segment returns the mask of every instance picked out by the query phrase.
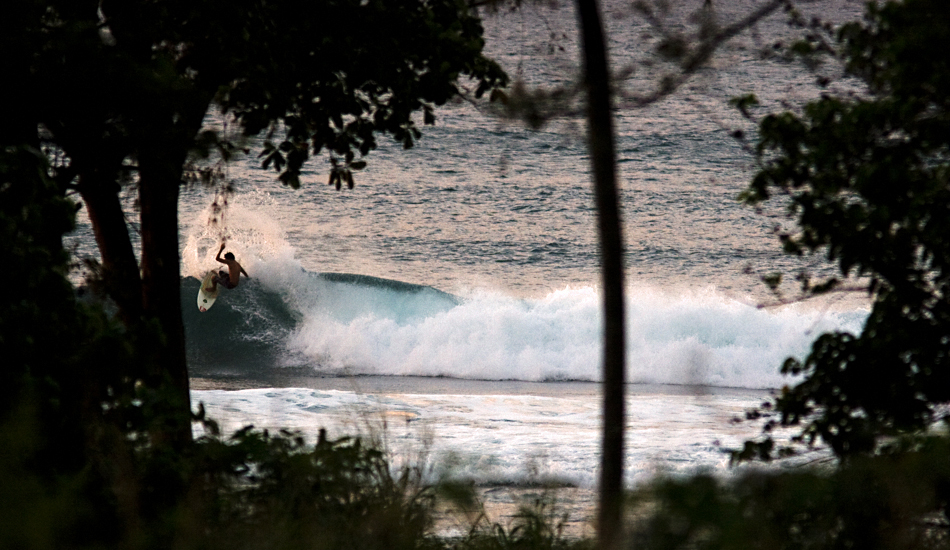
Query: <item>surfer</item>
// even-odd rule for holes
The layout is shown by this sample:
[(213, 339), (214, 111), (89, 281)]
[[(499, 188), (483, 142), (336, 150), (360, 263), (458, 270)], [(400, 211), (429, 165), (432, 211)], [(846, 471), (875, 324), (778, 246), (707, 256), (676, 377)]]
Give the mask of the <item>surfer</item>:
[(219, 262), (228, 265), (228, 271), (222, 270), (212, 278), (212, 286), (204, 290), (210, 292), (216, 292), (219, 283), (227, 289), (232, 289), (238, 286), (242, 272), (246, 278), (250, 278), (239, 262), (236, 261), (234, 255), (230, 252), (226, 253), (222, 259), (221, 254), (225, 247), (223, 242), (215, 259)]

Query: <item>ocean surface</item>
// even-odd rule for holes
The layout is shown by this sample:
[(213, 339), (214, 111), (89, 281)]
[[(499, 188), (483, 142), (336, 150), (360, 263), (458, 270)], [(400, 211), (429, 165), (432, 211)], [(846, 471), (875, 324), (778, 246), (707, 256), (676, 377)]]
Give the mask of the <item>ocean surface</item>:
[[(379, 439), (400, 460), (424, 460), (434, 475), (471, 478), (483, 486), (525, 486), (544, 482), (589, 489), (595, 486), (599, 459), (601, 331), (598, 251), (590, 174), (581, 119), (565, 117), (534, 131), (501, 119), (484, 106), (461, 102), (438, 109), (438, 119), (414, 149), (404, 150), (384, 137), (350, 191), (325, 186), (329, 165), (325, 156), (310, 160), (299, 191), (282, 186), (257, 158), (261, 140), (249, 141), (250, 154), (222, 168), (234, 192), (226, 197), (202, 185), (184, 188), (180, 204), (183, 303), (195, 400), (230, 430), (245, 426), (296, 428), (311, 438), (324, 426), (332, 437), (358, 433)], [(730, 134), (754, 128), (727, 104), (731, 96), (756, 92), (763, 105), (758, 114), (815, 96), (814, 76), (795, 64), (761, 59), (760, 51), (791, 32), (780, 15), (731, 42), (697, 78), (668, 99), (645, 109), (625, 108), (617, 112), (618, 150), (626, 245), (628, 336), (628, 484), (635, 485), (657, 474), (711, 469), (727, 474), (726, 450), (759, 433), (757, 424), (730, 422), (792, 380), (778, 373), (784, 358), (804, 355), (817, 334), (831, 330), (859, 331), (868, 311), (859, 297), (847, 296), (780, 307), (757, 307), (772, 301), (758, 277), (772, 270), (826, 269), (821, 260), (783, 257), (772, 229), (788, 225), (778, 204), (756, 212), (735, 200), (754, 172), (753, 157)], [(556, 10), (534, 7), (486, 18), (487, 50), (513, 75), (551, 88), (569, 82), (577, 70), (576, 24), (570, 4)], [(604, 9), (616, 69), (643, 58), (649, 26), (624, 3), (608, 2)], [(210, 311), (200, 314), (194, 304), (200, 278), (211, 268), (222, 237), (252, 278), (224, 292)], [(841, 0), (807, 4), (806, 19), (816, 13), (837, 22), (859, 17), (862, 3)], [(88, 222), (84, 218), (70, 241), (79, 257), (97, 255)], [(667, 29), (681, 30), (701, 1), (673, 3)], [(722, 22), (733, 21), (762, 2), (716, 2)], [(632, 91), (646, 90), (665, 69), (640, 67), (627, 84)], [(233, 131), (221, 118), (209, 114), (208, 125)], [(134, 189), (128, 189), (125, 203), (134, 209)]]

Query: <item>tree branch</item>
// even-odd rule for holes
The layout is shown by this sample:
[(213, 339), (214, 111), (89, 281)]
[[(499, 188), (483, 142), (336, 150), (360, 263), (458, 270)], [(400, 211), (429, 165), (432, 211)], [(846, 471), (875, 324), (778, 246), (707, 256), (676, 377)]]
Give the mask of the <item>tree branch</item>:
[[(624, 99), (623, 106), (629, 108), (643, 108), (659, 101), (674, 93), (705, 65), (719, 47), (726, 42), (759, 22), (784, 6), (792, 7), (790, 0), (772, 0), (741, 20), (722, 28), (708, 38), (701, 41), (688, 55), (684, 55), (679, 64), (681, 71), (676, 74), (669, 74), (661, 78), (660, 86), (651, 93), (644, 95), (625, 94), (618, 92), (618, 96)], [(667, 34), (660, 21), (650, 13), (646, 18), (663, 36)], [(634, 72), (632, 67), (628, 67), (621, 71), (629, 75)]]

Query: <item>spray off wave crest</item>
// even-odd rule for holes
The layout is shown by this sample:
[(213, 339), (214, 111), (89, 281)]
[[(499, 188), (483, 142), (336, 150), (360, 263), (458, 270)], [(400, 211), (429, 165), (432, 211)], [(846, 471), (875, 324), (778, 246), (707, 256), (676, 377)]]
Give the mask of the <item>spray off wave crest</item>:
[[(523, 299), (490, 290), (464, 291), (455, 296), (426, 286), (363, 275), (315, 273), (304, 270), (277, 224), (254, 209), (232, 206), (228, 214), (229, 228), (214, 227), (199, 217), (189, 233), (184, 255), (184, 271), (196, 278), (215, 265), (214, 258), (222, 232), (228, 236), (228, 246), (253, 276), (234, 291), (227, 291), (210, 312), (186, 314), (191, 358), (199, 374), (305, 366), (319, 375), (437, 376), (468, 379), (542, 381), (573, 380), (600, 381), (601, 328), (599, 291), (592, 287), (564, 288), (535, 299)], [(669, 291), (636, 284), (628, 289), (628, 382), (634, 383), (756, 388), (778, 387), (789, 382), (778, 370), (786, 356), (803, 357), (817, 334), (832, 330), (859, 331), (867, 311), (818, 311), (804, 306), (767, 310), (726, 297), (714, 289)], [(197, 290), (197, 279), (186, 279), (184, 295), (188, 303)]]

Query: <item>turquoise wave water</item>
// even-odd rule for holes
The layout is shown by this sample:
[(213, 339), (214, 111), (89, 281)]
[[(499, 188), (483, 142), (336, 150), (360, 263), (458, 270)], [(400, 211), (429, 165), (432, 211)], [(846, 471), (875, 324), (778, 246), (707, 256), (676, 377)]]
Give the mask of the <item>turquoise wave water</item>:
[[(307, 317), (298, 305), (301, 297), (297, 293), (272, 289), (255, 279), (244, 280), (236, 290), (222, 290), (214, 306), (203, 314), (196, 309), (195, 300), (200, 284), (196, 278), (182, 278), (182, 308), (188, 346), (188, 359), (193, 375), (248, 375), (277, 366), (294, 366), (311, 365), (313, 360), (287, 349), (287, 341)], [(321, 306), (336, 318), (345, 321), (366, 314), (383, 315), (393, 319), (407, 319), (440, 309), (449, 309), (462, 301), (457, 297), (431, 287), (365, 275), (341, 273), (308, 273), (301, 270), (305, 284), (304, 294), (319, 293)]]

